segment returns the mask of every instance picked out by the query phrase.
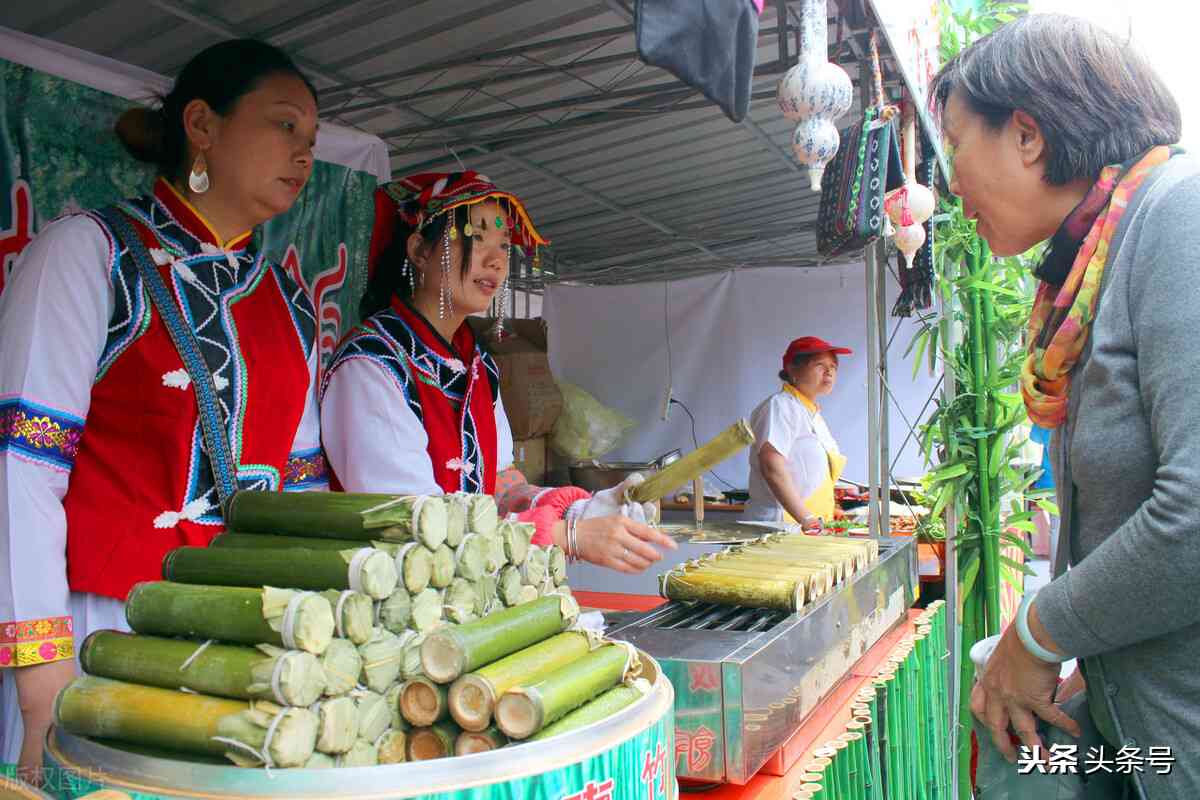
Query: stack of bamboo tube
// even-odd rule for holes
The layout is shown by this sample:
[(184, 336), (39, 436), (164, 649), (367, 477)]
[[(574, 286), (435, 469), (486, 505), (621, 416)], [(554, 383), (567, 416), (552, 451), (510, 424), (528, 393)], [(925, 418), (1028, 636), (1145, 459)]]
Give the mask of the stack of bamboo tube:
[[(207, 548), (178, 548), (164, 559), (164, 581), (138, 584), (128, 598), (126, 612), (133, 635), (101, 630), (88, 638), (79, 656), (86, 675), (68, 686), (56, 701), (56, 723), (71, 733), (163, 748), (182, 755), (224, 757), (242, 766), (293, 767), (365, 766), (483, 751), (532, 735), (548, 735), (607, 716), (641, 695), (623, 683), (636, 677), (637, 661), (624, 649), (569, 630), (579, 611), (565, 583), (565, 561), (560, 550), (531, 545), (532, 527), (499, 520), (493, 497), (469, 495), (425, 498), (319, 493), (240, 493), (226, 511), (230, 529)], [(498, 730), (493, 720), (512, 719)]]
[(774, 609), (792, 612), (798, 611), (806, 604), (822, 597), (843, 581), (865, 570), (878, 559), (879, 547), (876, 539), (796, 534), (771, 534), (751, 543), (734, 547), (680, 565), (660, 577), (660, 594), (670, 599)]
[(949, 777), (950, 743), (946, 722), (950, 717), (947, 692), (947, 634), (943, 600), (933, 602), (917, 620), (916, 633), (902, 640), (870, 685), (857, 693), (851, 706), (852, 717), (844, 733), (813, 750), (812, 759), (803, 765), (802, 782), (794, 798), (837, 798), (841, 800), (948, 800), (958, 794)]

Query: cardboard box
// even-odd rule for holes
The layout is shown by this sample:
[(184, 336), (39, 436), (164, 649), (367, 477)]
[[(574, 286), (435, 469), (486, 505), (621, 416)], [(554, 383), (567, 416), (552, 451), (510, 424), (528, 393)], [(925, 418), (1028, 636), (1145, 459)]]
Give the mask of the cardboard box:
[(543, 485), (546, 473), (546, 437), (538, 437), (538, 438), (514, 441), (514, 457), (515, 465), (522, 473), (528, 482), (535, 485)]
[[(551, 373), (547, 352), (547, 334), (544, 320), (538, 319), (504, 319), (506, 335), (499, 343), (489, 339), (487, 345), (499, 366), (501, 378), (500, 393), (515, 440), (527, 440), (544, 436), (550, 432), (563, 407), (562, 395)], [(470, 318), (472, 326), (478, 335), (489, 328), (495, 320), (483, 318)]]

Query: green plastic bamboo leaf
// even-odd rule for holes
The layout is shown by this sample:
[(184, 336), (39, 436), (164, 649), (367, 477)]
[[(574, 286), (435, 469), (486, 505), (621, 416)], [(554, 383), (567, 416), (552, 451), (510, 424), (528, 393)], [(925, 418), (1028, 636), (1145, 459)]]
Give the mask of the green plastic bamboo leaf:
[(946, 481), (965, 474), (969, 471), (968, 466), (964, 463), (959, 462), (947, 465), (943, 465), (933, 472), (930, 477), (932, 481), (937, 482)]
[(1010, 534), (1006, 533), (1001, 535), (1001, 542), (1006, 546), (1011, 546), (1016, 547), (1022, 551), (1028, 559), (1034, 559), (1036, 556), (1031, 546), (1025, 541), (1023, 537), (1017, 537)]
[(1056, 503), (1048, 499), (1040, 499), (1035, 502), (1039, 508), (1049, 514), (1056, 516), (1060, 515), (1059, 507)]
[(1001, 578), (1019, 594), (1024, 594), (1024, 589), (1023, 580), (1017, 578), (1014, 574), (1007, 570), (1001, 570)]
[(1001, 564), (1010, 569), (1025, 575), (1036, 575), (1035, 571), (1027, 564), (1015, 560), (1001, 554), (1000, 559)]

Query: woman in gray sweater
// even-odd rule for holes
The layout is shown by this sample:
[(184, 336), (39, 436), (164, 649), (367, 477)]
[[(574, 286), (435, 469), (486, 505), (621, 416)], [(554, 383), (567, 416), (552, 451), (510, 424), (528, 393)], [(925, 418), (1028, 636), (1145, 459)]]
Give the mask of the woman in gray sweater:
[[(950, 187), (996, 255), (1015, 255), (1049, 239), (1029, 332), (1029, 356), (1020, 384), (1032, 420), (1053, 431), (1052, 451), (1062, 522), (1055, 580), (1023, 602), (1017, 621), (1003, 635), (972, 693), (972, 708), (1004, 754), (1015, 758), (1009, 728), (1029, 747), (1039, 744), (1038, 719), (1079, 736), (1081, 727), (1057, 705), (1073, 687), (1086, 687), (1087, 713), (1077, 717), (1098, 733), (1110, 767), (1123, 748), (1128, 762), (1141, 757), (1125, 791), (1153, 799), (1200, 797), (1200, 466), (1200, 162), (1175, 148), (1181, 129), (1179, 106), (1145, 60), (1123, 42), (1083, 20), (1057, 15), (1031, 15), (1012, 22), (971, 46), (941, 70), (931, 87), (954, 163)], [(1082, 668), (1055, 697), (1061, 660), (1078, 657)], [(1175, 763), (1163, 775), (1168, 747)], [(1077, 753), (1080, 775), (1088, 753)]]

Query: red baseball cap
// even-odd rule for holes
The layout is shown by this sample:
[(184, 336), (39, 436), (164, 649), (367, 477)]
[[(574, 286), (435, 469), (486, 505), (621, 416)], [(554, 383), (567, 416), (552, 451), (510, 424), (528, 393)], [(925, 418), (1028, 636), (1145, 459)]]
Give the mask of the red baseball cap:
[(783, 368), (787, 368), (797, 356), (830, 352), (840, 355), (852, 355), (852, 349), (836, 346), (818, 337), (807, 336), (793, 340), (789, 345), (783, 356)]

